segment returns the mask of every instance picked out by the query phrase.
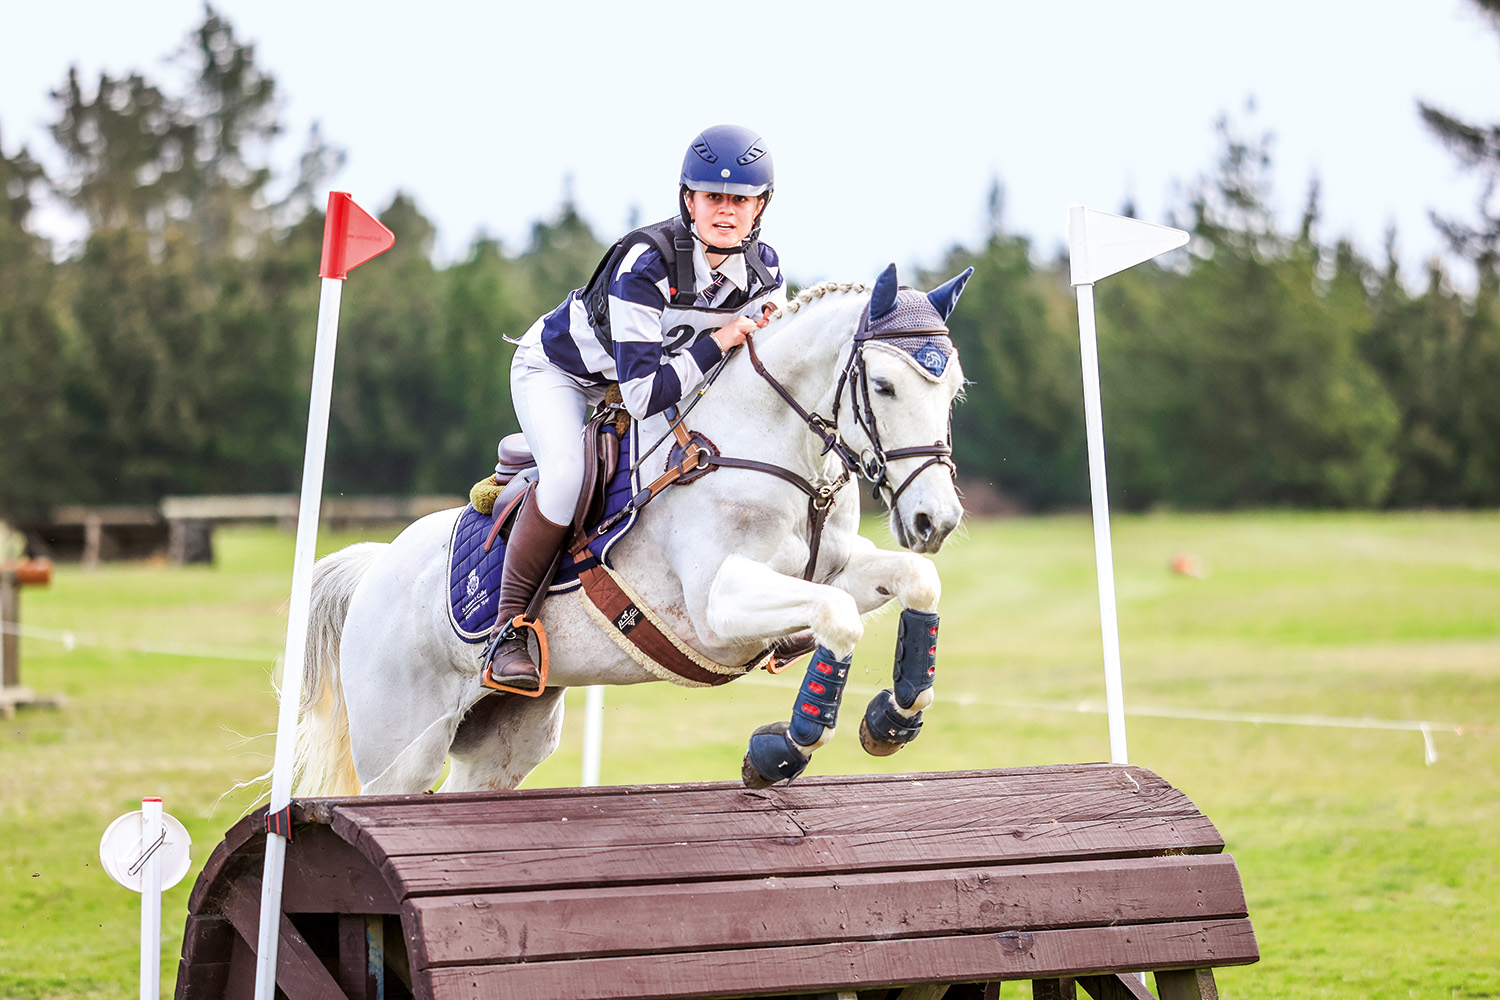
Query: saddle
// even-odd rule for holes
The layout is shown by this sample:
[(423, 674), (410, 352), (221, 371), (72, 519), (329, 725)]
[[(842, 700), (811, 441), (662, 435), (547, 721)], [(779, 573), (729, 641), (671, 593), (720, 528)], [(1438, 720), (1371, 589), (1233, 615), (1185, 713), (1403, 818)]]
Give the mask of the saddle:
[[(583, 587), (585, 610), (623, 651), (654, 676), (688, 687), (717, 686), (761, 667), (775, 673), (812, 648), (808, 634), (781, 639), (746, 665), (723, 665), (708, 659), (681, 641), (667, 624), (660, 620), (608, 563), (608, 550), (634, 523), (637, 510), (668, 486), (689, 482), (712, 471), (705, 458), (717, 452), (703, 435), (681, 432), (662, 475), (643, 487), (621, 455), (636, 453), (635, 430), (622, 406), (606, 401), (585, 426), (585, 481), (574, 513), (570, 538), (547, 577), (551, 582), (532, 605), (538, 612), (544, 595)], [(483, 641), (492, 622), (501, 554), (525, 494), (536, 487), (539, 472), (522, 433), (501, 440), (495, 475), (477, 483), (471, 491), (471, 509), (459, 517), (450, 546), (450, 621), (460, 637), (469, 642)]]
[[(585, 448), (584, 463), (585, 476), (572, 521), (572, 541), (576, 542), (580, 535), (587, 536), (605, 514), (606, 494), (620, 467), (621, 441), (630, 424), (629, 415), (617, 404), (605, 402), (585, 427), (583, 435)], [(486, 552), (492, 548), (497, 537), (508, 539), (520, 501), (539, 479), (534, 456), (521, 432), (505, 436), (499, 443), (496, 470), (493, 476), (476, 484), (470, 491), (471, 503), (476, 510), (493, 518), (493, 525), (484, 546)]]

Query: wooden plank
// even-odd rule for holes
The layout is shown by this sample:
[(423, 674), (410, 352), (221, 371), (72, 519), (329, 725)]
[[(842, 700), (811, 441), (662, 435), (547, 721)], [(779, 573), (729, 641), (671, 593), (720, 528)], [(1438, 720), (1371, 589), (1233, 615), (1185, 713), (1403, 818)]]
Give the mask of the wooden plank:
[(700, 792), (718, 795), (727, 792), (794, 807), (846, 789), (888, 793), (906, 787), (940, 786), (948, 790), (1016, 781), (1017, 786), (994, 786), (1009, 791), (1018, 791), (1064, 775), (1068, 783), (1102, 782), (1101, 787), (1136, 783), (1146, 795), (1171, 787), (1164, 779), (1145, 768), (1105, 763), (1078, 763), (1016, 768), (939, 772), (917, 772), (889, 775), (840, 775), (804, 777), (794, 785), (751, 791), (732, 781), (692, 782), (647, 785), (546, 788), (504, 791), (314, 798), (293, 800), (300, 820), (330, 823), (332, 811), (340, 806), (359, 809), (422, 804), (425, 808), (470, 804), (627, 799)]
[(189, 914), (185, 925), (183, 944), (174, 996), (178, 1000), (220, 1000), (226, 987), (233, 950), (237, 936), (231, 923), (223, 916)]
[(945, 983), (925, 983), (906, 987), (897, 995), (896, 1000), (943, 1000), (948, 993), (951, 984)]
[(384, 1000), (384, 935), (382, 918), (340, 913), (338, 920), (338, 952), (337, 981), (349, 1000)]
[(990, 935), (972, 935), (683, 954), (652, 963), (634, 956), (433, 969), (426, 972), (433, 1000), (478, 996), (566, 997), (575, 1000), (646, 1000), (650, 998), (727, 997), (753, 993), (833, 991), (912, 982), (912, 969), (923, 969), (923, 981), (961, 981), (1056, 977), (1071, 972), (1090, 974), (1140, 967), (1169, 968), (1210, 961), (1217, 965), (1247, 964), (1259, 957), (1248, 920), (1224, 920), (1192, 924), (1131, 925)]
[(1219, 1000), (1215, 979), (1211, 968), (1192, 968), (1176, 970), (1163, 970), (1155, 972), (1155, 979), (1159, 1000)]
[(333, 828), (340, 836), (374, 856), (447, 853), (504, 852), (542, 848), (563, 850), (619, 846), (648, 847), (655, 844), (701, 842), (722, 839), (773, 839), (803, 836), (803, 831), (789, 815), (770, 811), (723, 814), (707, 825), (697, 817), (662, 813), (650, 820), (609, 818), (576, 822), (560, 820), (499, 824), (469, 824), (385, 823), (378, 827), (348, 826), (336, 820)]
[(959, 772), (957, 778), (943, 775), (890, 776), (847, 776), (841, 781), (806, 779), (791, 787), (752, 791), (724, 782), (641, 790), (604, 788), (437, 795), (298, 800), (310, 819), (327, 823), (335, 810), (348, 814), (359, 825), (369, 827), (415, 823), (446, 826), (473, 823), (508, 823), (654, 815), (664, 813), (711, 815), (770, 809), (799, 812), (851, 806), (900, 816), (925, 803), (984, 798), (999, 803), (999, 812), (1008, 812), (1007, 804), (1032, 795), (1086, 796), (1102, 792), (1128, 793), (1143, 802), (1165, 794), (1182, 794), (1145, 769), (1090, 765), (1072, 771), (1048, 769), (1039, 774)]
[(1180, 791), (1147, 798), (1128, 792), (1109, 790), (1087, 794), (1059, 793), (1033, 793), (1008, 798), (943, 800), (921, 804), (920, 810), (896, 810), (858, 806), (814, 810), (796, 809), (789, 814), (809, 833), (851, 832), (886, 829), (897, 829), (913, 831), (955, 829), (969, 826), (1026, 825), (1042, 822), (1083, 822), (1126, 818), (1195, 816), (1200, 812)]
[(1077, 979), (1077, 983), (1095, 1000), (1158, 1000), (1145, 986), (1140, 974), (1131, 972), (1096, 976), (1082, 976)]
[(659, 845), (643, 851), (638, 846), (414, 855), (387, 859), (381, 869), (399, 900), (416, 894), (480, 892), (499, 883), (517, 889), (611, 885), (900, 869), (918, 870), (976, 864), (1023, 864), (1051, 860), (1159, 856), (1168, 850), (1189, 854), (1218, 853), (1223, 841), (1209, 820), (1200, 816), (1170, 821), (1128, 821), (1093, 824), (1050, 824), (1027, 831), (960, 830), (949, 834), (876, 833)]
[[(281, 914), (277, 958), (276, 984), (289, 1000), (348, 1000), (335, 979), (285, 914)], [(258, 941), (261, 883), (258, 877), (247, 874), (229, 882), (221, 900), (222, 911), (252, 951)]]
[[(297, 494), (242, 494), (238, 495), (174, 496), (162, 497), (159, 516), (172, 520), (237, 521), (294, 520), (298, 516), (299, 500)], [(410, 521), (437, 511), (462, 506), (466, 499), (455, 495), (328, 497), (323, 498), (319, 519), (328, 522), (362, 523), (376, 521)]]
[(425, 946), (425, 960), (431, 966), (757, 947), (969, 933), (1245, 916), (1246, 904), (1237, 869), (1229, 856), (1211, 855), (1200, 859), (1183, 857), (922, 872), (898, 872), (674, 885), (645, 886), (415, 898), (408, 904), (415, 932)]
[[(747, 793), (716, 793), (692, 807), (716, 812), (681, 811), (682, 799), (674, 796), (637, 796), (563, 804), (556, 800), (528, 804), (537, 811), (512, 810), (516, 800), (447, 805), (426, 797), (422, 809), (334, 805), (326, 814), (338, 833), (372, 857), (527, 850), (543, 845), (558, 848), (733, 840), (765, 835), (777, 839), (826, 830), (891, 834), (905, 829), (946, 831), (956, 827), (991, 827), (1003, 819), (1010, 827), (1003, 832), (1020, 840), (1031, 837), (1027, 825), (1088, 822), (1151, 817), (1155, 819), (1179, 818), (1211, 828), (1187, 799), (1174, 789), (1151, 797), (1111, 789), (1093, 796), (1048, 794), (1013, 796), (1004, 802), (930, 801), (920, 809), (913, 800), (810, 809), (743, 811)], [(1184, 845), (1170, 837), (1158, 846), (1163, 850), (1181, 849)], [(1206, 843), (1200, 838), (1195, 841), (1201, 851)], [(736, 812), (725, 815), (725, 804)]]
[[(283, 892), (283, 912), (322, 912), (399, 913), (399, 905), (377, 868), (328, 827), (295, 823), (292, 840), (288, 846)], [(263, 867), (266, 811), (263, 807), (233, 825), (205, 863), (189, 897), (189, 913), (203, 912), (210, 894), (221, 889), (240, 869), (258, 871)]]
[(183, 961), (216, 963), (228, 961), (232, 951), (235, 934), (232, 924), (223, 916), (210, 914), (189, 914), (185, 924), (182, 951)]
[(51, 523), (55, 525), (87, 525), (92, 522), (102, 527), (113, 526), (143, 526), (157, 524), (162, 521), (162, 515), (157, 507), (149, 505), (83, 505), (71, 504), (55, 506), (51, 513)]
[(467, 503), (467, 497), (448, 495), (378, 496), (326, 496), (322, 502), (320, 520), (350, 524), (381, 522), (409, 522), (435, 512), (460, 507)]
[(282, 908), (285, 913), (317, 913), (400, 914), (399, 905), (378, 869), (353, 846), (337, 836), (330, 828), (319, 826), (295, 827), (293, 838), (287, 847), (283, 889)]
[(180, 961), (174, 992), (174, 1000), (224, 1000), (230, 984), (231, 968), (229, 963), (214, 963), (198, 962), (191, 965)]
[(1176, 789), (1148, 797), (1115, 788), (1086, 793), (1050, 790), (1008, 795), (946, 795), (935, 789), (922, 796), (904, 795), (896, 802), (860, 800), (790, 808), (733, 795), (678, 797), (624, 801), (599, 800), (570, 808), (557, 802), (527, 811), (467, 804), (461, 807), (340, 809), (334, 827), (352, 840), (355, 828), (389, 853), (410, 853), (386, 833), (407, 834), (410, 842), (426, 842), (427, 830), (460, 831), (479, 827), (491, 849), (523, 849), (545, 842), (549, 835), (565, 837), (568, 843), (617, 843), (642, 837), (642, 828), (671, 827), (673, 839), (709, 839), (726, 824), (745, 826), (748, 816), (785, 817), (798, 833), (952, 829), (968, 826), (1198, 815), (1198, 809)]
[[(198, 913), (204, 911), (208, 894), (221, 889), (220, 880), (229, 877), (226, 869), (242, 862), (242, 854), (264, 859), (265, 808), (261, 808), (237, 822), (227, 831), (223, 840), (214, 848), (199, 874), (189, 898), (189, 913)], [(258, 836), (263, 840), (260, 845), (250, 845), (251, 841)]]
[(245, 942), (237, 936), (237, 943), (231, 960), (227, 986), (223, 1000), (255, 1000), (256, 963), (253, 944)]
[(295, 494), (245, 494), (241, 495), (195, 496), (170, 496), (162, 498), (160, 505), (161, 516), (169, 520), (187, 519), (213, 521), (258, 520), (296, 520), (299, 510), (299, 497)]
[[(942, 853), (949, 842), (987, 843), (997, 859), (1017, 854), (1030, 857), (1036, 844), (1050, 844), (1050, 853), (1090, 854), (1099, 843), (1104, 851), (1115, 852), (1122, 831), (1129, 831), (1134, 853), (1163, 853), (1193, 846), (1218, 851), (1223, 844), (1211, 822), (1199, 814), (1177, 817), (1143, 817), (1074, 821), (1038, 820), (954, 829), (853, 831), (826, 834), (806, 833), (788, 816), (774, 814), (743, 816), (739, 821), (723, 820), (718, 835), (696, 823), (674, 823), (668, 817), (644, 830), (632, 824), (559, 824), (554, 837), (544, 824), (535, 825), (536, 838), (517, 842), (489, 836), (489, 827), (407, 830), (391, 827), (376, 834), (361, 830), (346, 838), (368, 857), (384, 857), (400, 868), (405, 858), (439, 855), (490, 855), (494, 861), (553, 851), (577, 857), (618, 848), (678, 848), (695, 845), (747, 852), (759, 858), (802, 843), (865, 845), (878, 852), (881, 843), (911, 844), (915, 853), (881, 858), (882, 863), (926, 868), (927, 851)], [(764, 872), (765, 868), (748, 867), (744, 874)], [(1184, 831), (1192, 831), (1191, 840), (1184, 840)], [(795, 865), (794, 856), (786, 853), (785, 859)]]

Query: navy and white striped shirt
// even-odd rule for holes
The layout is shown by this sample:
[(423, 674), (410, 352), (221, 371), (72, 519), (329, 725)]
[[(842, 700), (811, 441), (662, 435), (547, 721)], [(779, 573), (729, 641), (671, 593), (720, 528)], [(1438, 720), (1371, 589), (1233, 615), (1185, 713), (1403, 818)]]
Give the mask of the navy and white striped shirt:
[(740, 255), (730, 255), (717, 270), (709, 268), (702, 245), (695, 241), (693, 256), (696, 289), (709, 290), (719, 275), (724, 278), (710, 296), (700, 293), (698, 304), (691, 307), (672, 306), (668, 265), (656, 249), (645, 242), (633, 246), (618, 265), (609, 285), (610, 336), (607, 343), (590, 324), (581, 289), (573, 290), (555, 310), (537, 322), (521, 341), (523, 346), (540, 342), (549, 363), (580, 382), (593, 385), (619, 382), (627, 411), (639, 420), (683, 401), (702, 384), (706, 374), (724, 355), (709, 334), (741, 315), (760, 318), (764, 304), (785, 305), (785, 285), (775, 250), (761, 242), (759, 255), (774, 283), (764, 287)]

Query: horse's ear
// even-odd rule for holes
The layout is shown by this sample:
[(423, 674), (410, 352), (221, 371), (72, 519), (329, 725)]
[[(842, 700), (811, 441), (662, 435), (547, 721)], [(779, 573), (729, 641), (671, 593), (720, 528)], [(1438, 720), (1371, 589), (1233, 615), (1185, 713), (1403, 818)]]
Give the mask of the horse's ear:
[(869, 316), (872, 321), (889, 314), (895, 307), (898, 285), (896, 265), (892, 262), (877, 278), (869, 305)]
[(946, 319), (950, 316), (967, 282), (974, 272), (974, 267), (969, 267), (963, 272), (939, 287), (928, 293), (929, 300), (942, 316)]

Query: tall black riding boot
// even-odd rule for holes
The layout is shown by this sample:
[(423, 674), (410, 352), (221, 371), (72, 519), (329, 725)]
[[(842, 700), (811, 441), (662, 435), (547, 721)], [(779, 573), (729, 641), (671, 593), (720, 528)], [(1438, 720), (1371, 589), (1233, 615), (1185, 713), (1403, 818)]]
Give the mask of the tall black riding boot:
[(505, 552), (496, 622), (483, 653), (485, 660), (482, 682), (488, 688), (527, 694), (541, 691), (544, 679), (538, 665), (530, 659), (524, 627), (534, 625), (523, 617), (536, 594), (549, 585), (557, 564), (557, 556), (570, 531), (570, 525), (555, 525), (537, 510), (535, 495), (530, 495), (523, 500), (514, 522)]

